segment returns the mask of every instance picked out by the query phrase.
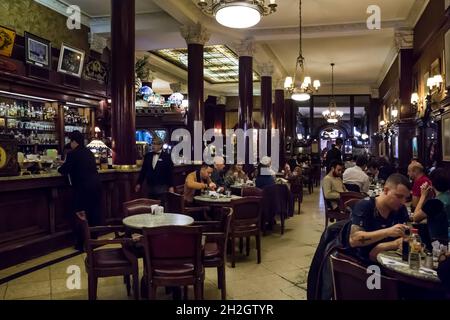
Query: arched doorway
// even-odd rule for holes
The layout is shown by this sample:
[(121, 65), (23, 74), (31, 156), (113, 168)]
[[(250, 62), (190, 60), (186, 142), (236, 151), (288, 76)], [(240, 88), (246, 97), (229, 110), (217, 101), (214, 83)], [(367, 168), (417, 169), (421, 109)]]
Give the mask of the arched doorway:
[(345, 141), (347, 138), (347, 131), (344, 127), (337, 125), (327, 125), (319, 129), (319, 144), (321, 152), (322, 155), (327, 154), (326, 153), (331, 147), (335, 142), (337, 138), (341, 138)]

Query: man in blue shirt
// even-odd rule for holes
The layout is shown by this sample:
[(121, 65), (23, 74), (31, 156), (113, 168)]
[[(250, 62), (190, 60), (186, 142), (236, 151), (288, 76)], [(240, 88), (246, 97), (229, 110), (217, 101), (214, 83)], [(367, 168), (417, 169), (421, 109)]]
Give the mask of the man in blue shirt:
[(404, 223), (410, 220), (405, 204), (410, 194), (411, 187), (409, 181), (405, 176), (398, 174), (393, 174), (387, 180), (382, 193), (376, 199), (365, 199), (356, 204), (352, 213), (352, 224), (349, 242), (351, 247), (355, 248), (355, 252), (358, 257), (364, 261), (376, 261), (376, 257), (380, 252), (398, 249), (402, 243), (402, 238), (407, 227)]

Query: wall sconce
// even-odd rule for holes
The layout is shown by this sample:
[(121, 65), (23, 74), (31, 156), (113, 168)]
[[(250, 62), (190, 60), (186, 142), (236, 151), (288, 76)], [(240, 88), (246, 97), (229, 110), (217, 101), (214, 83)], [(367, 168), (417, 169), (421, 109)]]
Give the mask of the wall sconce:
[(412, 93), (411, 98), (411, 104), (416, 105), (418, 105), (420, 98), (417, 92), (413, 92), (415, 93)]
[(438, 88), (439, 88), (442, 83), (443, 83), (443, 79), (442, 75), (438, 74), (439, 75), (436, 75), (427, 79), (427, 88), (428, 86), (431, 92), (435, 87)]
[(398, 116), (398, 111), (397, 109), (393, 109), (392, 111), (391, 109), (391, 114), (392, 118), (396, 119)]
[(383, 119), (382, 122), (381, 120), (379, 124), (382, 128), (383, 127), (387, 124), (386, 123)]

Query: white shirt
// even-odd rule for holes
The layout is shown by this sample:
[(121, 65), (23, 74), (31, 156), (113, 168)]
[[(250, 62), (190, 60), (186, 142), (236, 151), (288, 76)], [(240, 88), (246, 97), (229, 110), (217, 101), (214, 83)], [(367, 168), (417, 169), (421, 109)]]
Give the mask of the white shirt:
[(349, 168), (345, 170), (343, 176), (343, 180), (344, 184), (352, 184), (357, 185), (360, 187), (360, 191), (363, 192), (367, 193), (369, 190), (370, 183), (368, 175), (358, 166), (354, 166), (356, 167)]
[(160, 153), (154, 153), (152, 161), (152, 166), (154, 170), (155, 168), (160, 156)]

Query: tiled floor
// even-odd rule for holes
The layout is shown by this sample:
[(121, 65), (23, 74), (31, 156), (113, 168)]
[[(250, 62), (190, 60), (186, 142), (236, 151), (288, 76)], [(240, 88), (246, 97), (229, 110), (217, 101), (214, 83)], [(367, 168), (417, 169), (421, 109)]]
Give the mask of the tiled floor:
[[(250, 257), (239, 256), (235, 268), (228, 267), (226, 271), (228, 299), (248, 299), (252, 300), (265, 299), (297, 300), (306, 299), (306, 283), (309, 266), (317, 244), (323, 230), (323, 204), (317, 187), (314, 194), (305, 196), (302, 206), (302, 213), (286, 220), (286, 229), (284, 235), (280, 235), (277, 224), (273, 233), (262, 238), (262, 263), (258, 265), (256, 261), (256, 253), (253, 242)], [(87, 299), (87, 278), (84, 268), (84, 255), (80, 255), (16, 279), (0, 286), (0, 299)], [(121, 277), (99, 279), (98, 290), (98, 299), (102, 300), (111, 299), (133, 299), (126, 296), (126, 290)], [(220, 299), (220, 290), (217, 290), (216, 269), (206, 269), (205, 293), (205, 299)], [(0, 270), (0, 276), (23, 270), (59, 256), (63, 253), (70, 253), (69, 249), (4, 270)], [(67, 286), (67, 266), (75, 265), (81, 267), (81, 290), (70, 290)], [(164, 289), (160, 288), (157, 293), (159, 299), (169, 299), (171, 295), (166, 295)], [(190, 299), (194, 295), (190, 290)]]

